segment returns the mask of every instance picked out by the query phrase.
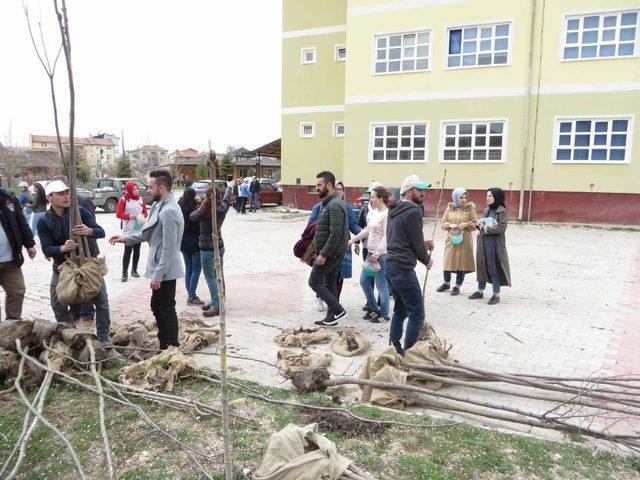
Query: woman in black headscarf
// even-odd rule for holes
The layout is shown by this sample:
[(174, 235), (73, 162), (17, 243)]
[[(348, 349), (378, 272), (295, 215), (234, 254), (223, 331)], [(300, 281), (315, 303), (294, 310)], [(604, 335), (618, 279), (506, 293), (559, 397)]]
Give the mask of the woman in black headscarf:
[(478, 289), (468, 299), (480, 299), (484, 297), (484, 292), (487, 282), (492, 284), (493, 295), (488, 302), (489, 306), (500, 302), (500, 286), (511, 286), (509, 262), (506, 244), (505, 232), (508, 224), (508, 211), (505, 205), (505, 194), (502, 189), (495, 187), (487, 190), (486, 201), (487, 207), (484, 212), (484, 217), (478, 220), (477, 227), (479, 231), (476, 254)]

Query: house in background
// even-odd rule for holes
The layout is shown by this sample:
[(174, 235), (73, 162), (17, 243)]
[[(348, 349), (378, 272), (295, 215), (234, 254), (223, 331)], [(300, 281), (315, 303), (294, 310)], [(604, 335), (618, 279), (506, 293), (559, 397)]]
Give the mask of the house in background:
[(207, 159), (206, 155), (192, 148), (188, 148), (184, 150), (175, 150), (169, 154), (167, 159), (157, 166), (160, 167), (164, 167), (169, 169), (175, 177), (176, 176), (182, 174), (188, 177), (192, 180), (196, 179), (196, 169), (199, 163), (203, 162), (206, 163)]
[(156, 145), (146, 145), (127, 152), (127, 156), (128, 156), (133, 168), (138, 172), (142, 174), (160, 165), (168, 164), (169, 157), (168, 150)]
[[(116, 144), (114, 140), (110, 138), (92, 137), (76, 137), (74, 141), (76, 148), (87, 161), (92, 173), (97, 177), (102, 177), (102, 172), (107, 169), (114, 167), (116, 160)], [(58, 149), (56, 136), (30, 135), (30, 149), (46, 149), (56, 153)], [(64, 147), (69, 148), (69, 137), (61, 137), (61, 141)]]
[(251, 151), (241, 148), (233, 152), (235, 167), (234, 178), (242, 178), (255, 175), (261, 178), (269, 178), (280, 182), (281, 172), (281, 140), (278, 139), (255, 149)]
[[(496, 186), (505, 189), (512, 219), (640, 224), (640, 136), (633, 125), (640, 110), (640, 4), (631, 0), (565, 0), (561, 2), (507, 2), (495, 0), (401, 1), (360, 0), (283, 0), (283, 28), (282, 181), (286, 204), (296, 201), (300, 207), (311, 207), (317, 200), (312, 188), (319, 170), (332, 170), (347, 186), (348, 199), (356, 198), (373, 178), (389, 186), (399, 186), (405, 176), (416, 173), (436, 186), (447, 170), (447, 189), (463, 185), (477, 205), (483, 205), (486, 188)], [(424, 203), (427, 214), (434, 214), (440, 192), (433, 188)]]

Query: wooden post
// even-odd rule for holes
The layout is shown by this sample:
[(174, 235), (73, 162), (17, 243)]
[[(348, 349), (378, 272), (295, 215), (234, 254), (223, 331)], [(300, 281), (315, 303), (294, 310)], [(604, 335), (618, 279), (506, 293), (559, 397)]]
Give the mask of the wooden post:
[(221, 382), (222, 434), (224, 454), (225, 476), (226, 480), (233, 480), (233, 464), (231, 451), (229, 427), (229, 400), (227, 378), (228, 368), (227, 361), (226, 322), (226, 315), (224, 282), (219, 243), (219, 235), (217, 220), (217, 200), (216, 196), (217, 190), (216, 181), (218, 165), (215, 152), (210, 149), (209, 156), (209, 163), (211, 179), (211, 201), (212, 231), (214, 251), (214, 260), (219, 301), (220, 330), (219, 343), (221, 371), (220, 376)]

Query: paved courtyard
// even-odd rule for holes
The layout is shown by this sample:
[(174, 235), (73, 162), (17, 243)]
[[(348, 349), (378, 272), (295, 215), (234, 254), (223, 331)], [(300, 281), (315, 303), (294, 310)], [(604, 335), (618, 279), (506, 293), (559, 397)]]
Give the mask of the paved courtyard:
[[(458, 298), (434, 291), (441, 282), (443, 231), (436, 233), (435, 265), (428, 278), (427, 317), (441, 337), (454, 346), (450, 354), (464, 364), (497, 371), (565, 375), (587, 375), (597, 373), (640, 373), (640, 268), (640, 232), (547, 225), (513, 225), (506, 232), (514, 286), (503, 290), (501, 305), (492, 306), (465, 298), (473, 291), (475, 275), (469, 276)], [(275, 362), (278, 346), (272, 339), (285, 327), (309, 326), (322, 315), (314, 310), (314, 296), (307, 285), (308, 268), (292, 255), (292, 247), (304, 228), (306, 216), (281, 214), (267, 209), (257, 214), (239, 215), (231, 211), (223, 227), (226, 255), (224, 260), (228, 298), (229, 340), (233, 353)], [(120, 283), (122, 246), (112, 246), (100, 240), (100, 246), (107, 259), (110, 270), (107, 279), (113, 321), (121, 322), (150, 317), (148, 280), (142, 278)], [(387, 346), (388, 325), (375, 325), (361, 319), (363, 296), (357, 281), (361, 262), (354, 262), (354, 278), (345, 281), (342, 301), (350, 315), (340, 326), (355, 328), (372, 340), (374, 352)], [(27, 286), (24, 318), (53, 318), (49, 305), (48, 287), (51, 267), (40, 254), (35, 261), (27, 261), (24, 268)], [(234, 375), (273, 385), (285, 383), (275, 370), (258, 363), (231, 359), (230, 364)], [(366, 357), (345, 358), (334, 356), (332, 372), (354, 374), (359, 371)], [(119, 222), (113, 214), (97, 213), (98, 222), (106, 229), (107, 237), (119, 233)], [(197, 308), (186, 306), (184, 284), (179, 284), (178, 311), (199, 312)], [(199, 356), (199, 362), (214, 367), (218, 363), (216, 357)], [(148, 247), (143, 246), (139, 271), (144, 272)], [(197, 292), (202, 299), (209, 298), (203, 278)], [(329, 344), (309, 348), (314, 352), (330, 352)], [(427, 238), (431, 233), (433, 224), (426, 224)], [(418, 277), (424, 278), (424, 269), (418, 268)]]

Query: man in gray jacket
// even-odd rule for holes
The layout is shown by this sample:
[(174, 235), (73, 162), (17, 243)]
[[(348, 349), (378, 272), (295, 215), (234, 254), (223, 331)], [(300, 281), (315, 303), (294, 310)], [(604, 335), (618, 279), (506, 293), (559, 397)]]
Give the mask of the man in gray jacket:
[(165, 349), (170, 346), (178, 346), (178, 324), (175, 306), (176, 280), (184, 275), (184, 268), (179, 249), (184, 227), (184, 221), (182, 213), (171, 191), (173, 178), (167, 170), (152, 170), (149, 175), (149, 190), (155, 202), (151, 208), (147, 222), (141, 230), (126, 236), (115, 236), (110, 238), (110, 244), (123, 243), (131, 245), (145, 241), (149, 242), (149, 252), (145, 277), (151, 279), (150, 286), (152, 290), (151, 306), (158, 328), (159, 349)]
[(314, 323), (321, 326), (337, 326), (338, 320), (346, 317), (347, 313), (337, 299), (337, 280), (348, 245), (350, 235), (348, 217), (345, 203), (335, 190), (335, 177), (331, 172), (323, 171), (317, 175), (317, 182), (316, 189), (323, 203), (316, 222), (315, 239), (315, 252), (317, 256), (309, 278), (309, 285), (312, 289), (327, 305), (327, 313), (325, 318)]

